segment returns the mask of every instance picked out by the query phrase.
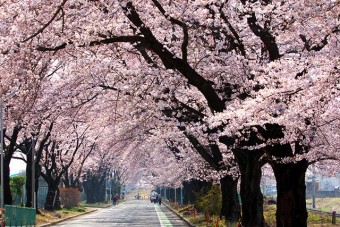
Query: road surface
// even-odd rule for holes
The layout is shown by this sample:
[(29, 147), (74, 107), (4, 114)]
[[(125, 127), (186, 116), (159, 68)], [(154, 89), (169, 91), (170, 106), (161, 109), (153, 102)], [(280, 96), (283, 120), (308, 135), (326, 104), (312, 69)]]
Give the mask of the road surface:
[(167, 208), (162, 205), (161, 206), (152, 204), (149, 200), (141, 200), (133, 199), (125, 202), (121, 204), (100, 210), (96, 212), (73, 219), (60, 223), (59, 223), (54, 226), (75, 227), (87, 227), (85, 226), (94, 227), (102, 227), (117, 226), (122, 227), (126, 226), (139, 227), (156, 227), (161, 226), (172, 227), (187, 227), (188, 225)]

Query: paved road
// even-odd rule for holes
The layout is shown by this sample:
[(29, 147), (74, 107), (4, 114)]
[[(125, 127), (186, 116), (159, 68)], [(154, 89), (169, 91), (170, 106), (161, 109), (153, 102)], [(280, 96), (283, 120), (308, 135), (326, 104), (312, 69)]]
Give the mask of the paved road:
[(82, 227), (87, 226), (94, 227), (101, 226), (99, 227), (117, 226), (122, 227), (126, 226), (141, 227), (156, 227), (160, 226), (175, 227), (186, 227), (188, 226), (185, 222), (181, 220), (171, 211), (167, 208), (162, 205), (161, 206), (152, 204), (149, 200), (140, 200), (132, 199), (134, 200), (129, 200), (117, 206), (108, 208), (86, 215), (57, 224), (56, 226), (78, 227)]

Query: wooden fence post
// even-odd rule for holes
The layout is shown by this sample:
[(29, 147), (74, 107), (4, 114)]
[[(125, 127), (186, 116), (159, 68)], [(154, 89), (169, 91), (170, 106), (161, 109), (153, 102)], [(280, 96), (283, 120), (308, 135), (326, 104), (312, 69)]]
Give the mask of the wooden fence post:
[(219, 225), (220, 218), (218, 217), (216, 221), (216, 227), (220, 226)]
[(210, 221), (210, 217), (209, 213), (207, 213), (205, 219), (206, 217), (206, 221), (207, 227)]

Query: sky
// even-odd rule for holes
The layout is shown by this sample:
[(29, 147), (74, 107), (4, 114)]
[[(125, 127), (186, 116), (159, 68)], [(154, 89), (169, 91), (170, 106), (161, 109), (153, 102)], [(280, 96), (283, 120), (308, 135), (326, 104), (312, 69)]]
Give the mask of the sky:
[[(16, 174), (20, 172), (25, 170), (26, 168), (26, 163), (24, 161), (12, 158), (10, 164), (10, 175)], [(16, 154), (14, 154), (14, 156), (19, 156)]]

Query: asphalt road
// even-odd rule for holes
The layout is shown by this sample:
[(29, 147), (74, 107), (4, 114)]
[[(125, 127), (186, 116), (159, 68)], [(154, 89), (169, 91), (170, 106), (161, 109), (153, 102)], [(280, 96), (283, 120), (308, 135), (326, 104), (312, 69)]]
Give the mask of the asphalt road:
[(179, 227), (187, 227), (188, 225), (167, 208), (162, 205), (161, 206), (152, 204), (149, 200), (142, 200), (132, 199), (134, 200), (129, 200), (119, 205), (104, 209), (98, 211), (90, 214), (81, 216), (77, 218), (57, 224), (54, 226), (81, 227), (87, 226), (94, 227), (101, 226), (99, 227), (117, 226), (122, 227), (126, 226), (141, 227), (154, 227), (163, 226), (172, 227), (170, 226)]

